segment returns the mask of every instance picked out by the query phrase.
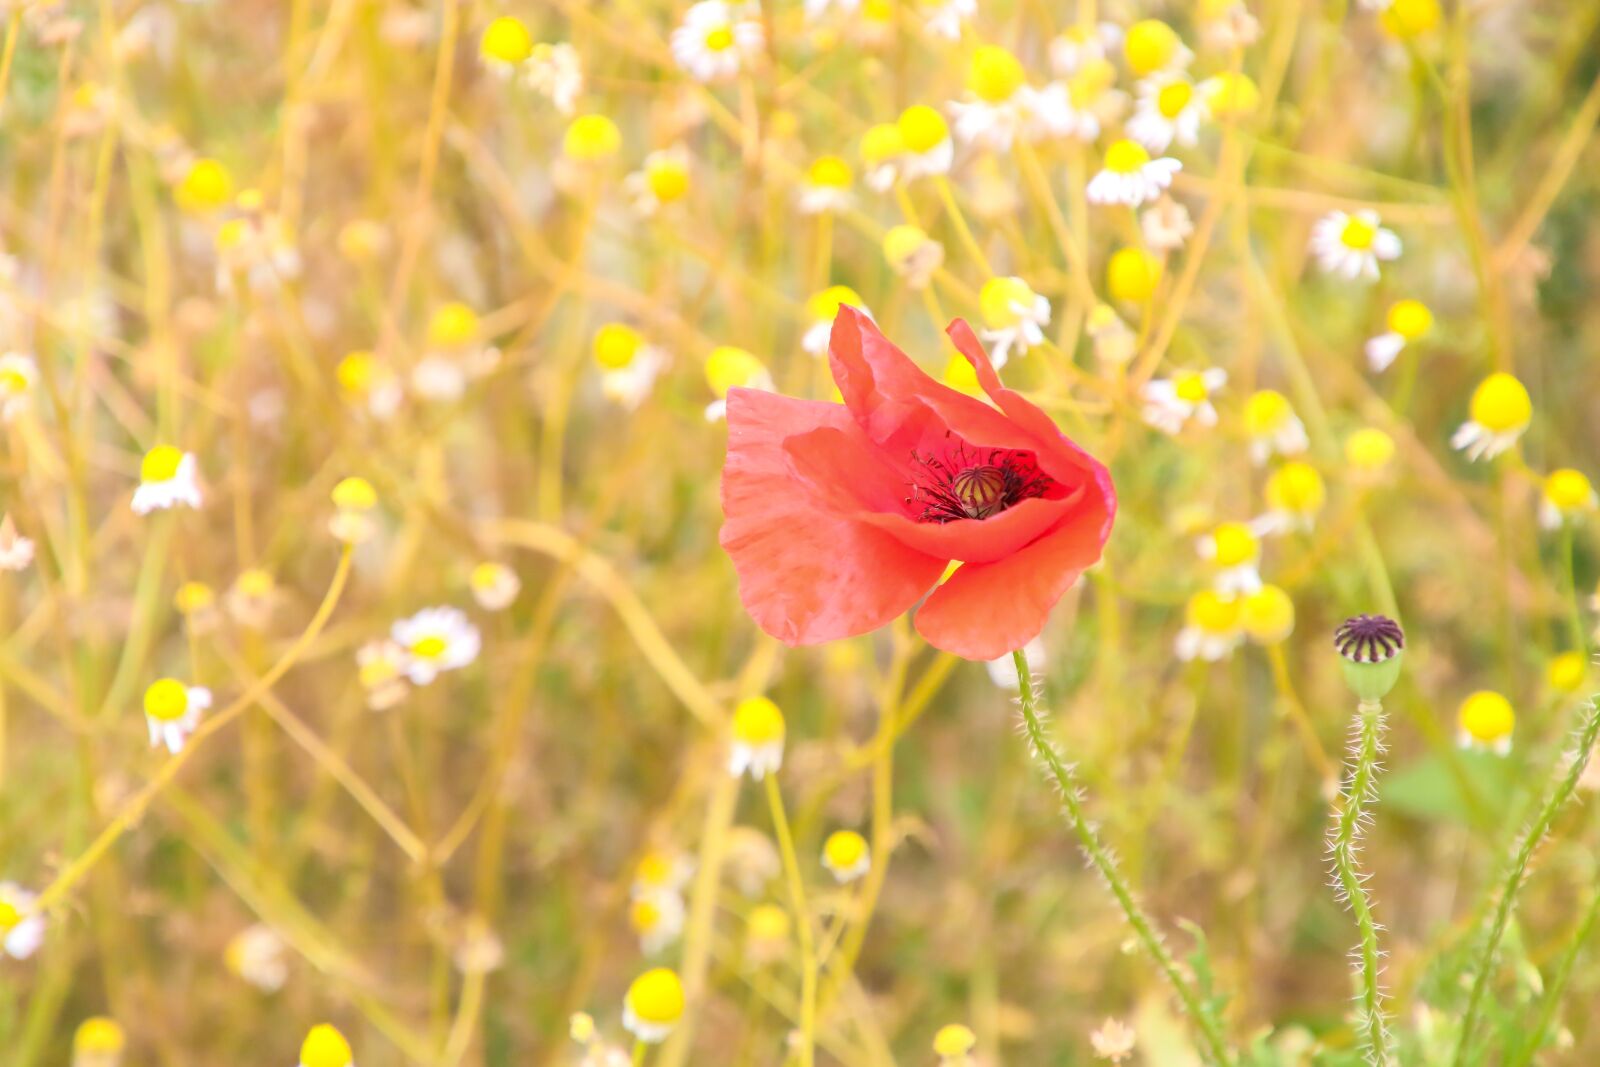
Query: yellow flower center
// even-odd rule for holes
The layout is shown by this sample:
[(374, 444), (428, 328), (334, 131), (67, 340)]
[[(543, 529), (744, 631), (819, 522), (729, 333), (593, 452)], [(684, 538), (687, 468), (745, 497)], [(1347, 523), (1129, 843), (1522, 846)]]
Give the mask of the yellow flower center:
[(1095, 58), (1085, 62), (1069, 81), (1069, 100), (1075, 108), (1081, 109), (1089, 107), (1115, 83), (1116, 72), (1110, 61), (1103, 58)]
[(1247, 432), (1253, 437), (1263, 437), (1276, 432), (1286, 426), (1293, 415), (1292, 407), (1286, 397), (1274, 390), (1262, 390), (1253, 394), (1246, 403), (1244, 415)]
[(190, 615), (211, 607), (215, 602), (215, 594), (211, 587), (199, 581), (189, 581), (181, 584), (174, 596), (174, 606), (182, 615)]
[[(948, 360), (942, 378), (945, 385), (960, 392), (973, 396), (981, 396), (983, 391), (975, 369), (969, 361), (959, 354), (952, 354)], [(946, 578), (952, 572), (947, 571)]]
[(735, 42), (735, 35), (731, 26), (723, 25), (711, 29), (707, 33), (704, 40), (705, 46), (710, 50), (716, 52), (722, 52), (732, 48)]
[(1326, 499), (1326, 492), (1323, 480), (1317, 470), (1308, 464), (1300, 461), (1292, 461), (1285, 464), (1272, 474), (1265, 485), (1265, 494), (1268, 504), (1275, 510), (1301, 515), (1313, 515), (1320, 511)]
[(176, 188), (175, 197), (181, 207), (193, 213), (208, 213), (219, 209), (228, 204), (232, 196), (233, 185), (231, 175), (224, 165), (214, 159), (200, 158), (191, 164)]
[(174, 721), (182, 718), (188, 712), (188, 690), (180, 681), (170, 678), (165, 678), (155, 682), (147, 688), (143, 701), (145, 713), (150, 717), (162, 721)]
[(787, 938), (790, 927), (789, 914), (782, 908), (775, 905), (765, 904), (752, 909), (747, 920), (748, 935), (752, 940), (771, 943), (781, 941)]
[(1387, 316), (1387, 322), (1390, 330), (1409, 341), (1414, 341), (1424, 335), (1433, 325), (1433, 316), (1431, 311), (1425, 304), (1413, 299), (1403, 299), (1390, 306)]
[(661, 912), (658, 906), (648, 899), (638, 899), (633, 902), (630, 911), (630, 918), (634, 928), (642, 932), (647, 932), (655, 928), (661, 920)]
[(576, 117), (569, 125), (563, 140), (563, 151), (568, 158), (580, 162), (595, 162), (614, 156), (621, 148), (621, 135), (615, 123), (605, 115), (587, 114)]
[(1283, 589), (1273, 585), (1264, 585), (1261, 589), (1243, 599), (1240, 611), (1240, 625), (1250, 637), (1261, 644), (1274, 644), (1287, 638), (1293, 632), (1295, 617), (1293, 601)]
[(833, 832), (826, 840), (824, 846), (824, 858), (829, 868), (837, 870), (848, 870), (860, 864), (867, 854), (867, 843), (860, 833), (853, 831), (842, 830)]
[(11, 901), (0, 899), (0, 933), (6, 932), (14, 928), (21, 920), (20, 910)]
[(1510, 374), (1500, 372), (1488, 376), (1476, 389), (1471, 400), (1470, 411), (1472, 420), (1490, 432), (1501, 433), (1519, 430), (1527, 425), (1531, 418), (1531, 399), (1522, 383)]
[(342, 388), (352, 393), (364, 393), (371, 387), (375, 374), (376, 361), (373, 353), (366, 351), (354, 351), (347, 354), (339, 363), (336, 369), (336, 376)]
[(252, 568), (241, 573), (234, 584), (239, 593), (248, 598), (259, 599), (271, 596), (275, 586), (275, 581), (269, 572), (260, 568)]
[(733, 728), (734, 739), (742, 744), (756, 746), (782, 742), (785, 735), (785, 720), (780, 708), (770, 699), (758, 696), (745, 699), (736, 707)]
[(495, 562), (483, 562), (475, 566), (469, 574), (469, 584), (475, 590), (482, 592), (491, 590), (503, 583), (508, 574), (507, 568), (503, 565)]
[(1167, 66), (1174, 58), (1180, 45), (1177, 35), (1169, 26), (1159, 20), (1147, 19), (1136, 23), (1129, 29), (1124, 41), (1124, 54), (1131, 69), (1136, 76), (1142, 77)]
[(731, 388), (747, 386), (765, 372), (765, 367), (758, 358), (746, 350), (733, 346), (720, 346), (712, 350), (705, 363), (705, 375), (712, 391), (718, 398), (725, 398)]
[(526, 60), (531, 53), (533, 41), (527, 27), (519, 20), (509, 15), (494, 19), (486, 28), (480, 41), (480, 52), (485, 58), (508, 64), (517, 64)]
[(961, 1024), (949, 1024), (942, 1027), (936, 1032), (933, 1043), (933, 1048), (937, 1056), (944, 1060), (956, 1059), (967, 1056), (976, 1045), (976, 1036), (970, 1028)]
[(337, 508), (345, 510), (367, 511), (377, 506), (377, 495), (370, 482), (360, 477), (347, 477), (339, 482), (334, 488), (331, 495), (332, 501)]
[(811, 164), (808, 173), (808, 181), (811, 185), (837, 189), (846, 189), (850, 186), (853, 175), (850, 167), (843, 159), (832, 155), (820, 157)]
[(1224, 72), (1209, 80), (1211, 84), (1207, 96), (1210, 108), (1219, 117), (1243, 118), (1254, 112), (1260, 106), (1260, 89), (1248, 75), (1236, 72)]
[(1159, 113), (1167, 119), (1176, 119), (1189, 104), (1193, 96), (1193, 86), (1187, 81), (1178, 80), (1163, 86), (1157, 94), (1156, 103)]
[(1145, 249), (1134, 247), (1119, 249), (1107, 262), (1107, 287), (1113, 299), (1131, 303), (1141, 303), (1151, 297), (1163, 273), (1160, 259)]
[(669, 882), (673, 866), (671, 860), (659, 852), (650, 852), (639, 860), (635, 873), (636, 881), (652, 886), (665, 886)]
[(454, 348), (466, 345), (476, 339), (479, 326), (478, 316), (469, 306), (460, 302), (449, 302), (437, 309), (429, 320), (428, 339), (431, 345), (438, 348)]
[(430, 635), (419, 639), (411, 644), (409, 651), (418, 658), (429, 660), (436, 659), (442, 656), (448, 647), (448, 642), (445, 637), (438, 635)]
[(669, 1025), (676, 1022), (683, 1014), (685, 999), (682, 984), (675, 972), (665, 968), (657, 968), (646, 972), (634, 980), (626, 993), (626, 1003), (636, 1017), (644, 1022), (657, 1025)]
[(1034, 292), (1020, 277), (996, 277), (986, 282), (980, 292), (980, 311), (987, 326), (993, 329), (1006, 329), (1014, 327), (1020, 323), (1034, 302)]
[(75, 1032), (73, 1045), (75, 1052), (108, 1055), (118, 1053), (125, 1047), (125, 1037), (122, 1028), (112, 1019), (100, 1015), (85, 1020)]
[(593, 355), (596, 362), (601, 368), (609, 370), (621, 370), (631, 365), (643, 343), (643, 338), (636, 330), (622, 323), (606, 323), (596, 332), (593, 343)]
[(1229, 635), (1238, 628), (1241, 608), (1239, 601), (1230, 597), (1225, 597), (1213, 590), (1206, 589), (1194, 594), (1188, 602), (1186, 609), (1186, 620), (1189, 625), (1212, 635)]
[(348, 1042), (338, 1030), (327, 1024), (319, 1024), (309, 1032), (302, 1046), (300, 1056), (300, 1067), (349, 1067), (352, 1060), (352, 1053)]
[(1346, 221), (1340, 233), (1340, 240), (1343, 245), (1352, 250), (1363, 251), (1371, 248), (1377, 235), (1377, 226), (1358, 216), (1350, 216)]
[(1438, 0), (1393, 0), (1392, 4), (1380, 15), (1380, 24), (1391, 34), (1398, 37), (1414, 37), (1435, 29), (1441, 20), (1441, 10)]
[(860, 145), (860, 154), (863, 161), (868, 167), (876, 167), (894, 159), (906, 150), (906, 142), (899, 125), (892, 123), (880, 123), (869, 128), (863, 136)]
[(1588, 659), (1583, 652), (1570, 651), (1558, 655), (1551, 660), (1547, 670), (1547, 680), (1553, 690), (1564, 693), (1572, 693), (1578, 691), (1583, 685), (1588, 673)]
[(847, 286), (835, 285), (814, 294), (807, 301), (806, 307), (809, 320), (816, 322), (832, 322), (837, 316), (842, 305), (848, 305), (860, 309), (863, 305), (863, 300), (855, 290)]
[(928, 152), (943, 143), (949, 136), (948, 126), (943, 116), (935, 109), (926, 105), (914, 105), (902, 112), (897, 124), (902, 140), (907, 148), (918, 154)]
[(971, 58), (967, 78), (967, 88), (982, 100), (992, 104), (1009, 100), (1025, 82), (1025, 71), (1016, 56), (1003, 47), (989, 45), (978, 48)]
[(1237, 522), (1226, 522), (1217, 526), (1213, 533), (1215, 552), (1214, 558), (1217, 565), (1226, 568), (1243, 565), (1255, 560), (1259, 554), (1259, 540), (1246, 524)]
[(1191, 404), (1197, 404), (1206, 400), (1209, 394), (1203, 376), (1197, 372), (1186, 372), (1176, 376), (1173, 382), (1174, 393), (1177, 398)]
[(0, 370), (0, 391), (14, 396), (23, 394), (30, 388), (30, 378), (22, 371), (14, 367), (7, 367)]
[(1484, 690), (1476, 692), (1467, 697), (1460, 706), (1458, 714), (1460, 728), (1473, 739), (1486, 744), (1493, 744), (1510, 736), (1514, 728), (1515, 714), (1511, 704), (1504, 696), (1496, 692)]
[(1375, 428), (1363, 428), (1352, 434), (1345, 444), (1345, 456), (1348, 463), (1361, 470), (1374, 471), (1386, 466), (1393, 457), (1395, 450), (1394, 441), (1388, 434)]
[(686, 195), (689, 185), (688, 171), (681, 158), (657, 158), (647, 165), (645, 174), (648, 187), (652, 195), (659, 203), (672, 203), (681, 199)]
[(143, 483), (152, 484), (167, 482), (176, 476), (184, 454), (180, 449), (170, 445), (158, 445), (145, 454), (141, 463), (140, 478)]
[(1557, 470), (1548, 475), (1544, 484), (1544, 495), (1551, 505), (1564, 512), (1579, 511), (1593, 506), (1595, 493), (1592, 484), (1586, 475), (1575, 469), (1566, 468)]
[(1127, 139), (1123, 139), (1112, 143), (1106, 150), (1104, 161), (1106, 169), (1121, 174), (1135, 174), (1146, 164), (1150, 162), (1151, 157), (1146, 149), (1137, 142)]

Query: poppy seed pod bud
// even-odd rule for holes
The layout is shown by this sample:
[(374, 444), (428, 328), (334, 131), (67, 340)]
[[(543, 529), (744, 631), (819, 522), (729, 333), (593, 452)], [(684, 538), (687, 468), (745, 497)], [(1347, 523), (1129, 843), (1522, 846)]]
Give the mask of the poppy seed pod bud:
[(1335, 632), (1335, 645), (1342, 658), (1342, 665), (1347, 682), (1362, 703), (1375, 703), (1388, 693), (1398, 680), (1404, 649), (1404, 634), (1399, 624), (1385, 616), (1363, 614), (1347, 619)]

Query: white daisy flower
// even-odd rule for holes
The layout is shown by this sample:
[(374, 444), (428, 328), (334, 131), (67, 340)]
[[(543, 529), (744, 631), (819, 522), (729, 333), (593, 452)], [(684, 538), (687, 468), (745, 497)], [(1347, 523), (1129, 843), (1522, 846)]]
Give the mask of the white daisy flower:
[(841, 211), (849, 208), (852, 202), (851, 188), (853, 173), (849, 165), (841, 158), (829, 155), (820, 157), (812, 163), (799, 187), (798, 205), (802, 213), (813, 215)]
[(1139, 213), (1140, 230), (1146, 246), (1153, 251), (1164, 252), (1179, 249), (1193, 232), (1193, 223), (1189, 213), (1183, 204), (1168, 195), (1163, 195), (1157, 202)]
[(394, 623), (391, 629), (391, 638), (407, 653), (406, 675), (413, 684), (420, 686), (429, 684), (443, 671), (459, 669), (472, 663), (478, 656), (481, 645), (479, 632), (459, 609), (451, 607), (431, 607)]
[(510, 606), (520, 592), (521, 584), (515, 572), (504, 564), (493, 561), (485, 561), (475, 566), (469, 576), (469, 586), (475, 600), (481, 608), (487, 611), (500, 611)]
[(1304, 452), (1310, 443), (1303, 423), (1298, 417), (1288, 399), (1282, 393), (1265, 388), (1253, 394), (1245, 404), (1244, 419), (1252, 462), (1260, 467), (1274, 454), (1289, 456)]
[(1191, 419), (1197, 425), (1208, 428), (1216, 425), (1218, 418), (1210, 399), (1210, 395), (1226, 383), (1228, 373), (1220, 368), (1210, 368), (1203, 371), (1188, 371), (1175, 374), (1172, 378), (1151, 380), (1142, 388), (1141, 395), (1144, 402), (1143, 417), (1148, 424), (1170, 435), (1177, 435)]
[(1072, 25), (1056, 36), (1050, 43), (1049, 55), (1052, 68), (1060, 77), (1071, 77), (1090, 62), (1104, 61), (1122, 46), (1122, 29), (1114, 23), (1102, 22), (1094, 26)]
[(1325, 272), (1337, 274), (1347, 279), (1376, 280), (1379, 275), (1379, 262), (1393, 260), (1401, 254), (1401, 241), (1394, 232), (1381, 226), (1378, 213), (1365, 209), (1352, 213), (1333, 211), (1318, 221), (1312, 229), (1310, 247)]
[(636, 894), (630, 904), (629, 917), (630, 923), (639, 939), (641, 950), (646, 955), (657, 954), (678, 940), (684, 930), (686, 911), (682, 898), (677, 892), (659, 890), (644, 894)]
[(371, 711), (383, 711), (396, 706), (408, 695), (410, 687), (406, 677), (409, 659), (404, 649), (393, 640), (382, 639), (367, 642), (357, 652), (358, 678), (366, 695), (366, 704)]
[(875, 192), (885, 192), (892, 188), (899, 175), (899, 165), (906, 152), (906, 145), (898, 123), (880, 123), (872, 126), (863, 134), (859, 148), (861, 160), (866, 169), (864, 182)]
[(1600, 506), (1600, 498), (1589, 478), (1579, 470), (1564, 467), (1553, 472), (1543, 479), (1538, 521), (1543, 529), (1558, 529), (1566, 522), (1594, 514)]
[(1069, 138), (1086, 142), (1094, 140), (1099, 134), (1101, 124), (1098, 116), (1092, 109), (1079, 107), (1074, 101), (1072, 87), (1065, 82), (1053, 81), (1040, 88), (1025, 87), (1019, 91), (1020, 107), (1023, 117), (1022, 132), (1031, 142), (1059, 138)]
[(956, 134), (964, 142), (1002, 152), (1008, 150), (1017, 134), (1031, 116), (1028, 106), (1032, 94), (1027, 90), (1025, 69), (1013, 53), (999, 46), (987, 45), (975, 50), (969, 65), (964, 100), (950, 103), (950, 108), (955, 117)]
[(689, 192), (689, 155), (685, 148), (681, 145), (651, 152), (644, 159), (640, 169), (627, 175), (623, 180), (623, 189), (638, 213), (647, 217), (655, 214), (663, 208), (681, 201)]
[(37, 364), (32, 356), (18, 352), (7, 352), (0, 356), (0, 421), (9, 423), (29, 408), (38, 377)]
[(953, 145), (946, 120), (938, 111), (928, 105), (913, 105), (903, 111), (897, 122), (904, 150), (899, 162), (900, 175), (908, 181), (925, 176), (948, 174), (953, 162)]
[(833, 285), (812, 295), (806, 302), (805, 311), (808, 324), (801, 341), (803, 350), (815, 357), (822, 357), (827, 353), (833, 324), (842, 305), (853, 307), (871, 321), (872, 316), (859, 293), (849, 286)]
[(860, 833), (850, 830), (838, 830), (830, 834), (823, 844), (822, 863), (840, 885), (856, 881), (867, 874), (871, 866), (871, 854), (867, 841)]
[(0, 882), (0, 951), (18, 960), (27, 959), (36, 952), (43, 940), (44, 920), (42, 915), (23, 916), (33, 907), (37, 896), (12, 882)]
[(745, 65), (758, 57), (765, 43), (765, 32), (759, 16), (759, 6), (753, 3), (730, 3), (723, 0), (701, 0), (688, 8), (682, 24), (671, 33), (671, 48), (678, 65), (698, 81), (709, 83), (728, 79), (738, 75)]
[(272, 993), (282, 988), (288, 977), (288, 966), (283, 939), (270, 927), (257, 923), (242, 930), (231, 939), (225, 950), (225, 961), (231, 971), (262, 992)]
[(1260, 534), (1261, 526), (1258, 522), (1223, 522), (1209, 533), (1196, 540), (1197, 553), (1213, 566), (1213, 589), (1223, 596), (1254, 593), (1263, 586), (1259, 571), (1261, 552)]
[(1491, 459), (1512, 448), (1530, 424), (1532, 412), (1530, 397), (1521, 382), (1509, 373), (1497, 372), (1484, 379), (1476, 388), (1470, 402), (1470, 418), (1457, 429), (1451, 440), (1452, 448), (1466, 452), (1470, 460)]
[(177, 755), (198, 726), (202, 713), (212, 705), (211, 691), (202, 687), (190, 687), (173, 678), (163, 678), (153, 683), (146, 691), (143, 700), (151, 746), (165, 745), (172, 754)]
[(1414, 299), (1404, 299), (1391, 305), (1386, 318), (1387, 331), (1366, 341), (1365, 350), (1370, 369), (1375, 373), (1381, 373), (1391, 365), (1408, 343), (1418, 340), (1431, 329), (1433, 322), (1432, 311), (1424, 304)]
[(705, 366), (705, 375), (715, 398), (704, 411), (707, 421), (719, 421), (725, 417), (727, 395), (732, 388), (739, 387), (772, 391), (775, 387), (771, 374), (758, 358), (746, 350), (733, 346), (718, 346), (708, 355)]
[(1023, 353), (1044, 341), (1043, 326), (1048, 325), (1051, 317), (1050, 304), (1045, 297), (1034, 292), (1023, 279), (1013, 276), (992, 278), (980, 290), (980, 311), (985, 327), (981, 336), (992, 345), (990, 356), (996, 370), (1004, 367), (1013, 349)]
[(736, 778), (748, 773), (753, 780), (759, 781), (769, 773), (776, 773), (782, 766), (786, 728), (784, 716), (778, 706), (766, 697), (746, 698), (738, 704), (735, 711), (728, 765), (728, 772)]
[(532, 35), (524, 23), (512, 16), (502, 16), (494, 19), (486, 26), (480, 38), (479, 55), (487, 70), (496, 76), (508, 79), (531, 54), (533, 45)]
[(1200, 126), (1208, 115), (1206, 103), (1192, 81), (1183, 73), (1165, 73), (1154, 76), (1139, 83), (1134, 114), (1127, 124), (1127, 135), (1153, 153), (1165, 152), (1174, 142), (1183, 147), (1192, 147), (1197, 143)]
[(1111, 306), (1101, 303), (1090, 310), (1085, 322), (1085, 331), (1092, 338), (1097, 361), (1106, 366), (1124, 366), (1132, 360), (1137, 350), (1137, 336)]
[(133, 495), (131, 506), (136, 513), (143, 515), (155, 510), (171, 508), (180, 504), (198, 509), (202, 502), (196, 457), (173, 446), (162, 444), (151, 449), (142, 459), (140, 471), (140, 484)]
[(1182, 165), (1178, 160), (1167, 157), (1152, 159), (1145, 147), (1134, 140), (1123, 139), (1113, 142), (1106, 151), (1103, 168), (1088, 183), (1086, 193), (1088, 200), (1098, 204), (1122, 204), (1132, 208), (1154, 200), (1167, 188)]
[(549, 99), (558, 112), (564, 115), (571, 115), (582, 92), (584, 81), (578, 52), (571, 44), (563, 42), (554, 44), (536, 43), (522, 66), (523, 77), (530, 88)]
[(666, 968), (656, 968), (641, 975), (631, 983), (625, 995), (622, 1019), (623, 1025), (642, 1044), (656, 1044), (665, 1040), (682, 1017), (685, 1004), (685, 996), (682, 984), (676, 973)]
[(1185, 610), (1185, 624), (1178, 634), (1175, 644), (1175, 652), (1179, 659), (1187, 662), (1198, 658), (1210, 662), (1216, 662), (1226, 657), (1242, 643), (1241, 604), (1237, 597), (1222, 594), (1212, 589), (1203, 589), (1190, 597)]
[(977, 0), (921, 0), (921, 13), (925, 29), (932, 35), (954, 41), (960, 39), (962, 24), (977, 13)]

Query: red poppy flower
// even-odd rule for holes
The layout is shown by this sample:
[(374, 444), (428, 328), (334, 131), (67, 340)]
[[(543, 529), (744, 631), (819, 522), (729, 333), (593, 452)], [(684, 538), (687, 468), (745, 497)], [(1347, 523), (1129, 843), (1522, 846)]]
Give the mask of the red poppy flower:
[[(845, 404), (795, 399), (759, 390), (733, 389), (727, 398), (728, 450), (721, 487), (725, 520), (719, 539), (735, 564), (742, 603), (763, 630), (794, 646), (868, 633), (902, 614), (932, 589), (915, 616), (916, 628), (932, 645), (971, 659), (995, 659), (1037, 637), (1054, 605), (1085, 568), (1098, 561), (1115, 513), (1115, 494), (1107, 469), (1061, 434), (1047, 414), (1002, 384), (970, 328), (959, 319), (948, 330), (994, 406), (933, 381), (858, 311), (845, 306), (833, 323), (829, 360)], [(949, 580), (934, 588), (951, 560), (964, 561)]]

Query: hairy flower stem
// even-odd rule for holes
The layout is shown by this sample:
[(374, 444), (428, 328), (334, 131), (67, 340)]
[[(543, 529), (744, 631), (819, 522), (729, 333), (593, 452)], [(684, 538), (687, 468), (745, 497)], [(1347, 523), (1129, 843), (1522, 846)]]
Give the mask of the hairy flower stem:
[(1119, 871), (1113, 855), (1101, 839), (1097, 828), (1084, 812), (1082, 792), (1073, 768), (1063, 760), (1044, 730), (1038, 714), (1031, 676), (1024, 654), (1020, 650), (1012, 653), (1019, 681), (1020, 701), (1027, 738), (1033, 751), (1058, 786), (1065, 811), (1089, 863), (1103, 879), (1137, 938), (1154, 960), (1178, 998), (1186, 1015), (1200, 1035), (1204, 1060), (1215, 1065), (1230, 1065), (1233, 1061), (1219, 1022), (1209, 1007), (1203, 1003)]
[(1462, 1017), (1459, 1036), (1453, 1062), (1458, 1067), (1468, 1062), (1478, 1015), (1487, 989), (1496, 956), (1533, 854), (1548, 832), (1557, 812), (1571, 796), (1587, 764), (1600, 729), (1600, 698), (1595, 698), (1582, 707), (1574, 742), (1568, 751), (1566, 771), (1552, 782), (1533, 821), (1524, 832), (1512, 856), (1503, 880), (1487, 934), (1472, 968), (1473, 984)]
[(1371, 897), (1357, 859), (1361, 837), (1371, 819), (1370, 808), (1377, 798), (1376, 778), (1380, 769), (1378, 758), (1385, 750), (1382, 738), (1385, 723), (1381, 702), (1361, 701), (1353, 727), (1350, 760), (1343, 780), (1342, 804), (1329, 839), (1338, 891), (1355, 918), (1360, 939), (1353, 967), (1359, 987), (1359, 1040), (1370, 1063), (1383, 1067), (1391, 1062), (1379, 980), (1382, 954), (1377, 943), (1379, 926), (1373, 918)]

